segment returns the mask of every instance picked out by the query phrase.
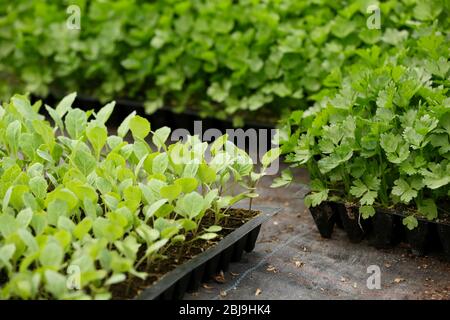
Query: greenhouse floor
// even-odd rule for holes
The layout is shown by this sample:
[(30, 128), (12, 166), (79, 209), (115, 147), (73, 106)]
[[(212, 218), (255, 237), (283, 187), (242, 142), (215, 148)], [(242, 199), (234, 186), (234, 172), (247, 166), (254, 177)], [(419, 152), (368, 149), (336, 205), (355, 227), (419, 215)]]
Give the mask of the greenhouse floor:
[[(378, 250), (370, 246), (367, 241), (355, 245), (348, 241), (344, 231), (336, 228), (331, 239), (322, 239), (318, 233), (313, 221), (302, 200), (304, 191), (299, 184), (292, 184), (289, 188), (269, 189), (272, 177), (268, 177), (261, 182), (259, 190), (261, 195), (256, 204), (262, 206), (280, 207), (280, 211), (273, 219), (263, 225), (256, 248), (252, 253), (246, 254), (240, 262), (231, 264), (230, 269), (202, 286), (198, 292), (187, 294), (185, 299), (331, 299), (450, 299), (450, 264), (439, 255), (416, 257), (411, 254), (405, 243), (392, 249)], [(376, 265), (380, 268), (381, 289), (371, 289), (367, 288), (367, 279), (372, 275), (366, 271), (370, 265)], [(296, 173), (297, 180), (306, 182), (307, 177), (303, 170)]]

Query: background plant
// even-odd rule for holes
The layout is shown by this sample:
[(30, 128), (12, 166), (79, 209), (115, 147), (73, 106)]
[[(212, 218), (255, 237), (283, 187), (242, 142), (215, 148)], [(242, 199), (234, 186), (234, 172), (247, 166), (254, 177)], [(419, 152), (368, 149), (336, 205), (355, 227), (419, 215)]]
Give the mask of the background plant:
[[(315, 206), (330, 198), (336, 200), (359, 204), (362, 217), (367, 218), (375, 214), (374, 206), (389, 208), (402, 203), (405, 207), (404, 211), (412, 213), (402, 221), (411, 229), (417, 226), (417, 215), (431, 220), (449, 215), (445, 205), (450, 194), (449, 173), (450, 143), (449, 52), (447, 37), (439, 28), (430, 26), (418, 29), (404, 44), (382, 53), (377, 45), (361, 51), (362, 59), (351, 66), (348, 76), (343, 78), (336, 93), (323, 99), (305, 112), (299, 111), (293, 112), (287, 121), (282, 134), (283, 152), (288, 153), (287, 162), (308, 167), (312, 181), (311, 186), (312, 192), (305, 200), (308, 206)], [(291, 182), (291, 177), (286, 175), (277, 180), (276, 186)]]
[[(305, 109), (310, 103), (334, 92), (345, 72), (344, 67), (359, 59), (361, 49), (376, 45), (383, 51), (401, 45), (419, 25), (434, 23), (448, 24), (448, 2), (438, 0), (422, 1), (408, 0), (372, 1), (368, 0), (346, 1), (319, 1), (294, 0), (272, 1), (227, 0), (213, 1), (197, 0), (143, 1), (139, 0), (105, 1), (92, 0), (66, 1), (38, 1), (19, 0), (0, 3), (0, 92), (4, 99), (16, 92), (30, 92), (43, 97), (52, 92), (58, 95), (76, 91), (107, 101), (120, 96), (144, 101), (148, 112), (152, 112), (165, 104), (179, 111), (187, 107), (196, 109), (203, 115), (210, 115), (224, 119), (233, 114), (236, 125), (242, 123), (243, 116), (257, 110), (259, 117), (273, 116), (278, 117), (290, 109)], [(81, 12), (81, 30), (68, 30), (66, 9), (70, 5), (79, 5)], [(381, 17), (381, 29), (368, 29), (367, 21), (373, 13), (366, 10), (372, 5), (379, 6)]]

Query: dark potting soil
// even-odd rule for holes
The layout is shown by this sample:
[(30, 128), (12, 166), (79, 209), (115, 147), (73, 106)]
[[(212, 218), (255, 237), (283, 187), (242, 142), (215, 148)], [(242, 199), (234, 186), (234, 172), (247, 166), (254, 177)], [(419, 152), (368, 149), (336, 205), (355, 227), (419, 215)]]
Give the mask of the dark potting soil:
[[(167, 273), (173, 270), (187, 261), (217, 244), (220, 240), (259, 214), (259, 211), (240, 209), (231, 209), (226, 212), (229, 216), (224, 218), (221, 222), (222, 229), (218, 234), (220, 236), (210, 241), (201, 241), (170, 247), (165, 253), (163, 258), (150, 264), (144, 264), (138, 268), (138, 272), (147, 272), (149, 276), (144, 280), (133, 277), (121, 283), (111, 286), (112, 299), (131, 299), (136, 297), (143, 290), (156, 282)], [(214, 217), (213, 213), (207, 213), (201, 222), (199, 229), (200, 230), (209, 226), (214, 225)], [(138, 255), (138, 260), (146, 251), (142, 247)], [(187, 238), (186, 241), (192, 240), (192, 236)]]
[(388, 208), (379, 208), (384, 212), (398, 215), (402, 217), (406, 217), (409, 215), (415, 215), (417, 219), (427, 222), (450, 225), (450, 211), (447, 210), (450, 208), (450, 201), (445, 200), (436, 203), (438, 210), (438, 218), (434, 220), (428, 220), (427, 218), (416, 215), (418, 209), (414, 206), (402, 204), (398, 204), (392, 207)]
[(356, 243), (360, 242), (364, 237), (371, 229), (371, 225), (370, 221), (362, 218), (359, 213), (359, 207), (347, 203), (344, 205), (338, 205), (337, 207), (341, 221), (349, 239), (351, 242)]

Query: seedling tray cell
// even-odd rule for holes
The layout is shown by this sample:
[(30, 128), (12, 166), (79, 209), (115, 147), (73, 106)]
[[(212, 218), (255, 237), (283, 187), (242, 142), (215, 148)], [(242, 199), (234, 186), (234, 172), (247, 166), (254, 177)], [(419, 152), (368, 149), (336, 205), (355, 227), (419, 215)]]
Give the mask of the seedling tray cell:
[(374, 217), (367, 219), (358, 218), (358, 207), (354, 206), (346, 206), (340, 203), (326, 201), (316, 207), (310, 208), (310, 212), (322, 237), (331, 239), (334, 225), (341, 222), (348, 237), (351, 242), (356, 243), (361, 241), (366, 237), (370, 244), (377, 248), (388, 248), (401, 242), (405, 242), (409, 244), (413, 255), (422, 256), (432, 251), (443, 251), (447, 259), (450, 259), (450, 225), (440, 221), (429, 221), (419, 218), (418, 219), (419, 224), (414, 230), (409, 230), (402, 224), (402, 220), (406, 215), (400, 212), (391, 212), (379, 209), (376, 213)]
[(261, 213), (226, 236), (215, 245), (168, 273), (151, 286), (143, 290), (136, 298), (140, 300), (181, 300), (186, 292), (195, 291), (200, 287), (201, 283), (206, 281), (219, 272), (228, 270), (230, 263), (240, 261), (244, 252), (250, 252), (254, 249), (259, 232), (262, 224), (269, 219), (279, 211), (278, 209), (262, 207), (258, 207), (254, 208)]

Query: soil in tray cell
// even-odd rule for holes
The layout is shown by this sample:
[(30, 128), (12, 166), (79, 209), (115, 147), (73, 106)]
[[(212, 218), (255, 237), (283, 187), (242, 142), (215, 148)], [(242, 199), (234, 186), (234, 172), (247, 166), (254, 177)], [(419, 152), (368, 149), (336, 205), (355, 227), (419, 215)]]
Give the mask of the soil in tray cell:
[[(144, 289), (150, 286), (161, 278), (165, 274), (171, 271), (175, 268), (218, 243), (220, 240), (259, 214), (259, 211), (251, 211), (243, 209), (231, 209), (226, 212), (229, 216), (221, 220), (222, 231), (219, 234), (219, 238), (212, 241), (200, 241), (192, 243), (188, 245), (181, 245), (170, 247), (165, 254), (165, 258), (154, 262), (150, 264), (141, 266), (138, 271), (143, 272), (147, 272), (148, 276), (145, 281), (135, 277), (130, 278), (126, 281), (112, 286), (111, 288), (113, 299), (131, 299), (135, 297)], [(214, 217), (212, 213), (207, 213), (202, 220), (199, 230), (214, 224)], [(142, 256), (145, 252), (145, 248), (142, 247), (138, 255)], [(188, 235), (187, 241), (190, 240)]]
[(371, 225), (369, 220), (366, 220), (359, 216), (359, 207), (348, 204), (338, 206), (339, 214), (345, 230), (350, 241), (354, 243), (360, 242), (371, 229)]

